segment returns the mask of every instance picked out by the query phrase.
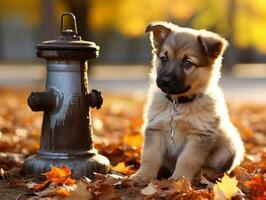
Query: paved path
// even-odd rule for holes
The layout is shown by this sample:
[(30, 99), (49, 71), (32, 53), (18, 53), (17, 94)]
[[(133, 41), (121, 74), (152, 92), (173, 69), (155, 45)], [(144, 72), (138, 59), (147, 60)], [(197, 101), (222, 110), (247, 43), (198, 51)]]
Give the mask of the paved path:
[[(126, 93), (130, 94), (134, 93), (145, 94), (148, 88), (148, 79), (149, 67), (145, 66), (128, 66), (101, 66), (92, 68), (90, 72), (90, 87), (104, 91)], [(233, 77), (235, 76), (224, 75), (220, 82), (220, 84), (224, 92), (227, 99), (238, 101), (266, 102), (266, 77), (255, 78)], [(24, 86), (28, 87), (34, 85), (44, 85), (45, 73), (45, 67), (42, 65), (0, 65), (0, 86), (12, 86), (17, 87)]]
[[(220, 82), (220, 86), (221, 86), (224, 92), (225, 96), (228, 100), (239, 101), (248, 101), (266, 103), (266, 79), (247, 79), (235, 78), (226, 76), (222, 78)], [(111, 80), (113, 81), (107, 80), (97, 80), (91, 81), (90, 86), (91, 88), (95, 88), (100, 90), (117, 92), (130, 93), (134, 92), (137, 93), (145, 93), (148, 88), (148, 80), (144, 79), (139, 80)]]

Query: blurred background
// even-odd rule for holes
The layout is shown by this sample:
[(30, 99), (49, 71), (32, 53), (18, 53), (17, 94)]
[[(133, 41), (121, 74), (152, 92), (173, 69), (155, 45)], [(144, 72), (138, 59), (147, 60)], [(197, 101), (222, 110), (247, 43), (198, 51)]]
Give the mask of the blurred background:
[(45, 61), (35, 56), (35, 45), (45, 40), (56, 39), (60, 34), (60, 25), (61, 15), (66, 12), (72, 12), (76, 15), (79, 35), (85, 40), (95, 41), (101, 48), (99, 58), (91, 64), (90, 73), (90, 81), (92, 86), (98, 89), (127, 92), (145, 92), (148, 86), (148, 73), (150, 68), (151, 50), (148, 36), (144, 34), (145, 26), (152, 21), (161, 20), (169, 21), (179, 25), (199, 29), (207, 29), (218, 33), (229, 41), (230, 45), (224, 57), (224, 75), (221, 81), (221, 85), (224, 89), (227, 98), (238, 100), (240, 99), (266, 101), (266, 94), (261, 91), (266, 90), (266, 0), (223, 0), (217, 1), (207, 0), (99, 0), (0, 0), (0, 86), (14, 86), (43, 85), (45, 78)]

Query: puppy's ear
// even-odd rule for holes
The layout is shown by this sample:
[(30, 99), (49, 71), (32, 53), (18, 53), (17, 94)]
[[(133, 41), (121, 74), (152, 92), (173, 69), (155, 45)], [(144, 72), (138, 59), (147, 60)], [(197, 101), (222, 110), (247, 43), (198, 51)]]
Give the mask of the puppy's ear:
[(151, 43), (153, 47), (153, 48), (157, 49), (161, 48), (160, 47), (171, 32), (171, 28), (172, 24), (164, 22), (155, 22), (148, 25), (145, 31), (145, 33), (151, 32), (150, 37)]
[(223, 38), (217, 34), (207, 31), (200, 31), (202, 32), (198, 37), (198, 41), (200, 46), (202, 50), (204, 55), (213, 59), (216, 59), (219, 55), (223, 54), (228, 45), (228, 42)]

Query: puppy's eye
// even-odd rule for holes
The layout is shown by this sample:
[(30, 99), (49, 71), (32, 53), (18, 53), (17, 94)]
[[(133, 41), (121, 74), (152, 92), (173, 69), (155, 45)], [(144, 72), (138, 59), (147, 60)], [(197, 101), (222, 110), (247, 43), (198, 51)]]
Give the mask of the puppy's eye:
[(184, 70), (188, 70), (194, 66), (194, 65), (190, 60), (186, 59), (185, 61), (184, 59), (183, 66)]
[(195, 65), (196, 64), (193, 64), (190, 60), (186, 59), (187, 60), (184, 60), (183, 64), (183, 68), (185, 73), (188, 74), (192, 73), (193, 69), (194, 71)]
[(160, 57), (161, 63), (163, 65), (164, 65), (168, 62), (168, 58), (165, 54), (164, 56)]

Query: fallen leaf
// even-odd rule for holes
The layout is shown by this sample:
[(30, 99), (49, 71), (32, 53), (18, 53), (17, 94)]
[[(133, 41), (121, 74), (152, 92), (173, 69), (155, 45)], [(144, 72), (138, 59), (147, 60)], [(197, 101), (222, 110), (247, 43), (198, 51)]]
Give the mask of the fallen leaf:
[(35, 185), (33, 189), (35, 191), (39, 191), (44, 189), (51, 183), (48, 181), (44, 181), (46, 182), (40, 183)]
[(5, 174), (5, 170), (2, 168), (0, 168), (0, 177), (4, 177)]
[(157, 190), (154, 184), (152, 183), (154, 182), (150, 182), (145, 188), (141, 190), (141, 194), (147, 196), (149, 196), (154, 194), (158, 191)]
[(38, 184), (35, 185), (34, 190), (36, 191), (41, 190), (48, 186), (50, 183), (54, 183), (58, 185), (64, 185), (62, 184), (69, 185), (74, 184), (75, 182), (75, 180), (70, 177), (71, 175), (71, 171), (66, 165), (62, 165), (60, 168), (52, 166), (51, 165), (51, 170), (45, 173), (42, 174), (45, 176), (46, 176), (46, 180), (42, 183)]
[(59, 188), (54, 190), (53, 189), (52, 195), (63, 197), (66, 197), (70, 195), (70, 193), (67, 189), (63, 188)]
[[(142, 144), (140, 129), (142, 124), (142, 109), (144, 101), (144, 96), (105, 94), (105, 105), (99, 110), (92, 110), (92, 116), (97, 122), (93, 123), (95, 136), (94, 145), (100, 154), (104, 155), (113, 163), (124, 163), (121, 168), (126, 175), (132, 171), (136, 171), (140, 165), (141, 146)], [(26, 182), (21, 175), (21, 163), (24, 158), (37, 152), (39, 148), (39, 140), (43, 113), (32, 113), (27, 105), (26, 100), (32, 89), (22, 90), (5, 89), (1, 88), (0, 97), (0, 152), (5, 153), (0, 155), (0, 167), (5, 171), (0, 173), (3, 182), (7, 182), (9, 188), (25, 187)], [(266, 125), (266, 104), (255, 104), (250, 102), (242, 104), (238, 103), (234, 105), (228, 101), (230, 117), (237, 128), (244, 142), (246, 151), (246, 155), (241, 165), (234, 170), (232, 174), (238, 181), (239, 192), (245, 194), (245, 199), (256, 200), (265, 200), (266, 149), (265, 147)], [(110, 177), (103, 175), (97, 175), (94, 180), (86, 180), (76, 181), (76, 183), (82, 182), (84, 186), (83, 190), (85, 197), (80, 196), (76, 198), (77, 200), (86, 199), (99, 199), (103, 198), (107, 199), (111, 197), (115, 199), (163, 199), (167, 200), (178, 199), (195, 200), (214, 199), (214, 192), (212, 189), (213, 180), (206, 176), (206, 180), (201, 180), (200, 185), (191, 187), (190, 183), (187, 179), (152, 181), (157, 190), (156, 193), (150, 196), (143, 196), (140, 192), (146, 185), (133, 183), (128, 179), (120, 179), (117, 177)], [(69, 188), (74, 188), (75, 184), (71, 185), (65, 185), (64, 182), (68, 183), (70, 179), (60, 178), (56, 182), (56, 177), (52, 176), (53, 182), (47, 180), (37, 194), (44, 195), (43, 199), (62, 199), (62, 197), (52, 193), (56, 189), (63, 187), (72, 194), (72, 190)], [(10, 153), (15, 155), (20, 154), (19, 158), (7, 156)], [(63, 170), (63, 174), (70, 174), (70, 170)], [(240, 199), (238, 193), (238, 197), (234, 196), (233, 199)], [(38, 195), (35, 199), (42, 199)], [(113, 197), (111, 193), (116, 193)], [(14, 170), (16, 166), (18, 170)]]
[(249, 188), (249, 192), (253, 195), (250, 196), (254, 197), (254, 199), (258, 200), (262, 199), (265, 200), (266, 198), (266, 176), (264, 175), (258, 175), (245, 182), (244, 185)]
[(113, 174), (109, 174), (105, 175), (106, 177), (106, 183), (112, 185), (116, 184), (116, 183), (120, 182), (120, 181), (125, 179), (126, 178), (119, 175)]
[(216, 200), (224, 200), (229, 199), (234, 196), (237, 195), (238, 191), (239, 190), (237, 186), (238, 182), (235, 177), (231, 178), (226, 174), (225, 174), (221, 181), (221, 182), (216, 183), (213, 188), (215, 197)]
[(98, 199), (101, 200), (120, 200), (121, 198), (119, 194), (115, 189), (114, 187), (108, 184), (102, 183), (104, 184), (99, 185), (99, 187), (96, 194), (97, 194)]
[(36, 185), (36, 183), (31, 181), (27, 183), (26, 184), (27, 188), (30, 189), (34, 189)]
[(123, 162), (119, 162), (116, 166), (112, 166), (112, 170), (114, 170), (118, 172), (126, 175), (130, 175), (130, 174), (134, 173), (134, 169), (133, 171), (130, 166), (125, 166), (125, 163)]
[(183, 177), (177, 180), (166, 180), (156, 181), (155, 183), (157, 187), (160, 191), (159, 193), (161, 197), (168, 197), (170, 198), (178, 195), (187, 194), (191, 192), (192, 190), (191, 185), (189, 180)]
[(84, 199), (89, 200), (93, 198), (93, 196), (87, 189), (85, 184), (79, 182), (77, 185), (77, 188), (72, 192), (71, 192), (69, 196), (64, 199), (66, 200), (82, 200)]
[(54, 197), (52, 196), (61, 197), (66, 197), (70, 195), (73, 190), (74, 192), (77, 188), (76, 184), (75, 184), (71, 186), (64, 185), (62, 186), (58, 186), (54, 183), (53, 183), (49, 185), (50, 186), (41, 191), (35, 192), (35, 193), (39, 198), (42, 197)]

